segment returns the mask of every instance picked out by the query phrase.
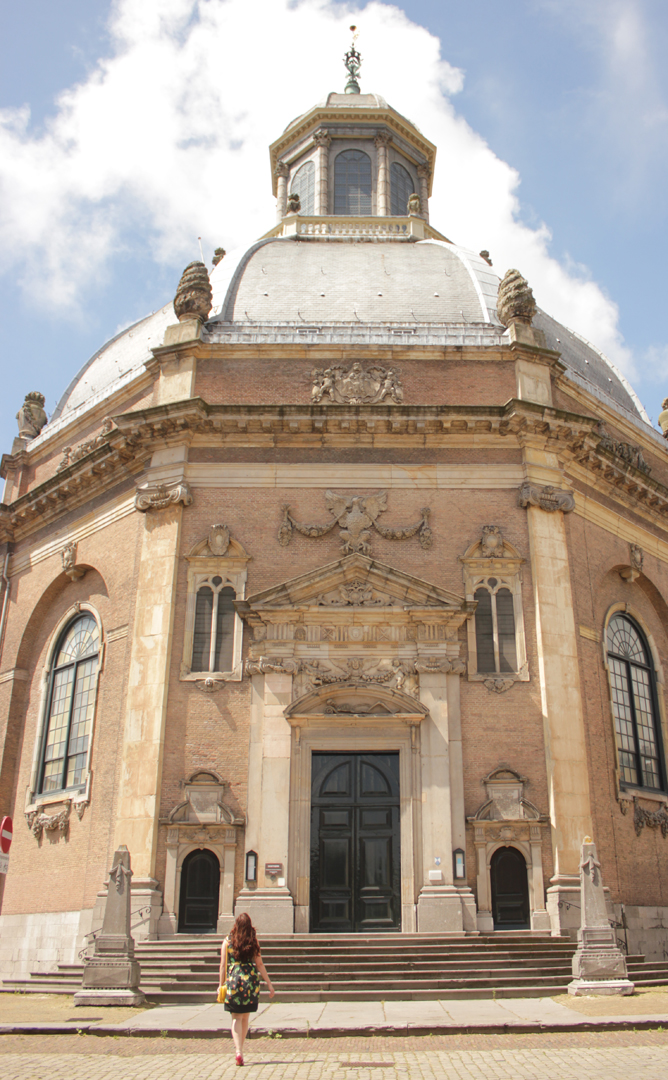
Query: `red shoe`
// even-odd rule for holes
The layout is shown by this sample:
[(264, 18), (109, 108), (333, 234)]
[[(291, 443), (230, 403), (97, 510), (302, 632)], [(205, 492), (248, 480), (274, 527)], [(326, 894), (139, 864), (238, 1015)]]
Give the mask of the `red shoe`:
[(238, 1053), (235, 1055), (236, 1065), (239, 1066), (243, 1066), (244, 1064), (244, 1060), (242, 1054)]

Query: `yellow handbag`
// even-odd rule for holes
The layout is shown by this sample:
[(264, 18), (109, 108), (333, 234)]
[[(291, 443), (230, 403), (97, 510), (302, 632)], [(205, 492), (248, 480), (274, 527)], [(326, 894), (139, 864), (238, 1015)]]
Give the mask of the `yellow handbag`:
[(217, 991), (217, 1004), (224, 1004), (226, 998), (227, 958), (227, 942), (225, 942), (225, 968), (222, 982)]

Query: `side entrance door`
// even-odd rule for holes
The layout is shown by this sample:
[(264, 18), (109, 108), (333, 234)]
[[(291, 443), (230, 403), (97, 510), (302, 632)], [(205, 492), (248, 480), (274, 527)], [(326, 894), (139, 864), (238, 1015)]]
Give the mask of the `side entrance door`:
[(512, 847), (498, 849), (492, 857), (490, 866), (491, 876), (494, 928), (498, 930), (528, 929), (530, 925), (529, 916), (529, 904), (528, 881), (526, 862), (521, 852)]
[(399, 753), (344, 754), (314, 753), (312, 760), (311, 871), (311, 931), (316, 932), (383, 932), (399, 930), (401, 923), (399, 789)]
[(184, 860), (182, 864), (178, 931), (184, 933), (211, 933), (216, 931), (218, 914), (220, 875), (220, 864), (215, 854), (208, 849), (192, 851)]

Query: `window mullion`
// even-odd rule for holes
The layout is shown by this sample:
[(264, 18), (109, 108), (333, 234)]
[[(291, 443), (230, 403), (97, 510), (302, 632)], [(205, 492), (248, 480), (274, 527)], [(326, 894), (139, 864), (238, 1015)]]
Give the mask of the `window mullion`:
[(219, 591), (215, 591), (213, 596), (210, 649), (209, 666), (208, 670), (211, 672), (215, 670), (216, 640), (217, 617), (219, 596)]
[(642, 765), (635, 698), (635, 689), (632, 676), (632, 670), (630, 662), (626, 659), (627, 676), (629, 691), (629, 698), (632, 716), (632, 721), (634, 741), (636, 757), (636, 769), (639, 786), (645, 786), (644, 771)]
[(498, 629), (496, 603), (496, 593), (492, 591), (491, 596), (492, 622), (493, 636), (495, 672), (500, 672), (500, 653)]
[(66, 785), (69, 754), (69, 746), (74, 705), (76, 693), (78, 662), (74, 661), (73, 672), (72, 689), (68, 714), (68, 719), (64, 749), (63, 764), (61, 776), (61, 789), (64, 789)]

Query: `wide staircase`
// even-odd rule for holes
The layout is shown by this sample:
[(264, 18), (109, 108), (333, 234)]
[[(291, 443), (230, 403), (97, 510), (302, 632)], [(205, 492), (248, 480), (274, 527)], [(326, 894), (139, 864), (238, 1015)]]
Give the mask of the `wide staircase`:
[[(571, 978), (571, 960), (575, 946), (569, 939), (528, 932), (498, 932), (493, 935), (455, 938), (435, 935), (307, 935), (262, 937), (263, 958), (276, 990), (276, 1000), (284, 1002), (390, 1000), (471, 999), (548, 996), (564, 992)], [(179, 936), (169, 940), (137, 943), (136, 953), (141, 965), (141, 987), (150, 1001), (161, 1004), (212, 1003), (217, 992), (221, 936)], [(59, 965), (56, 971), (3, 982), (0, 991), (72, 994), (81, 984), (83, 964)], [(642, 955), (627, 957), (630, 980), (641, 986), (668, 984), (668, 963), (645, 963)]]

